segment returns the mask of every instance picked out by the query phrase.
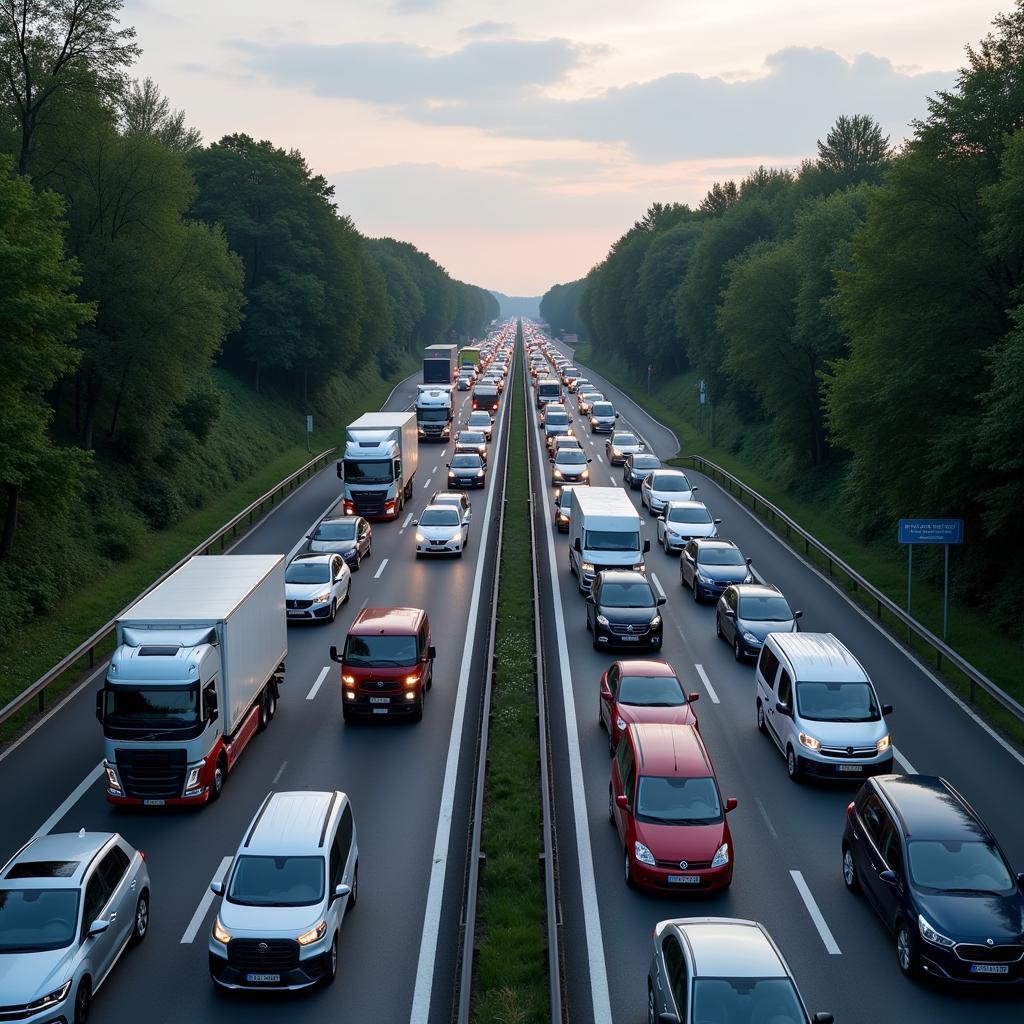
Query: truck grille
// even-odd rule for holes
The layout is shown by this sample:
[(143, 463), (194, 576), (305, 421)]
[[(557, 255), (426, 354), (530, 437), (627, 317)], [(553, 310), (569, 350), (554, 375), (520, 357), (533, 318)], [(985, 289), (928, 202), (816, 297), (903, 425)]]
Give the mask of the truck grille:
[(282, 939), (232, 939), (227, 946), (229, 964), (234, 967), (281, 971), (289, 970), (299, 966), (299, 945), (294, 940)]
[(387, 498), (387, 490), (380, 491), (354, 491), (352, 497), (356, 514), (371, 516), (383, 515), (385, 502)]
[(397, 691), (401, 689), (401, 681), (396, 679), (390, 680), (372, 680), (360, 682), (359, 690), (371, 693), (385, 693)]
[(182, 796), (187, 764), (185, 749), (153, 750), (119, 749), (116, 755), (116, 763), (125, 794), (128, 798), (151, 799), (170, 799)]

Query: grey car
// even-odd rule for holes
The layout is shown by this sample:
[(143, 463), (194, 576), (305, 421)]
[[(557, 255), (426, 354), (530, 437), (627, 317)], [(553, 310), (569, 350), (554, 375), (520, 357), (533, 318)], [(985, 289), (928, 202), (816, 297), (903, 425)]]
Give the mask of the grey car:
[(623, 465), (623, 480), (633, 490), (640, 488), (644, 479), (651, 473), (661, 468), (661, 461), (657, 456), (649, 453), (638, 453), (627, 455)]
[(353, 570), (358, 570), (363, 559), (372, 556), (372, 527), (365, 518), (356, 516), (323, 519), (308, 537), (310, 543), (309, 548), (311, 552), (340, 554)]
[(793, 610), (780, 590), (772, 584), (736, 584), (726, 588), (719, 599), (716, 610), (716, 636), (732, 646), (736, 660), (757, 659), (768, 633), (786, 633), (799, 631), (797, 621), (804, 614), (799, 610)]
[(0, 871), (0, 1019), (27, 1024), (62, 1021), (84, 1024), (89, 1015), (92, 999), (127, 946), (141, 942), (149, 931), (150, 880), (144, 857), (116, 833), (82, 831), (78, 833), (46, 835), (32, 839), (15, 854)]
[(680, 585), (691, 587), (695, 603), (705, 599), (718, 598), (727, 586), (737, 583), (753, 583), (754, 577), (750, 569), (751, 559), (745, 558), (736, 544), (729, 540), (715, 539), (689, 540), (682, 550), (680, 560)]

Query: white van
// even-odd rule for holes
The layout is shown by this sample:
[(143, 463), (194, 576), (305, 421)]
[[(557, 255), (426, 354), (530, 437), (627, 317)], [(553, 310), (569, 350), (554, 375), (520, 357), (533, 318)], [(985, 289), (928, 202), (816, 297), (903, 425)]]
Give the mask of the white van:
[(597, 571), (614, 568), (643, 570), (644, 556), (650, 549), (650, 541), (641, 538), (641, 518), (624, 491), (617, 487), (577, 487), (573, 492), (569, 521), (569, 566), (571, 573), (577, 577), (579, 589), (585, 594), (589, 593)]
[(892, 713), (892, 705), (881, 705), (872, 682), (858, 661), (833, 634), (801, 633), (768, 633), (756, 666), (756, 716), (758, 729), (771, 737), (786, 758), (788, 775), (795, 781), (806, 775), (832, 779), (855, 778), (892, 772), (893, 750), (885, 717)]

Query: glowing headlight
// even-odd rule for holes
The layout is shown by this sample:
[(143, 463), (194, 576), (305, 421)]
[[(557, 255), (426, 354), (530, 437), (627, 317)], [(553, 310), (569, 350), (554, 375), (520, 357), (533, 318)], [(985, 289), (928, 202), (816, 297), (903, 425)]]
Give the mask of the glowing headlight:
[(581, 474), (582, 477), (585, 478), (589, 477), (589, 469), (584, 469)]
[(417, 532), (415, 538), (417, 543), (423, 543), (426, 541), (426, 537), (420, 532)]
[(801, 731), (798, 735), (800, 743), (809, 749), (815, 752), (819, 751), (821, 747), (821, 742), (816, 738)]
[(330, 597), (329, 591), (324, 591), (317, 594), (313, 599), (313, 603), (317, 603), (317, 604), (326, 602)]
[(662, 619), (660, 614), (656, 614), (651, 620), (650, 625), (653, 629), (661, 625)]
[(69, 992), (72, 982), (70, 979), (58, 989), (25, 1006), (25, 1011), (38, 1011), (56, 1005), (65, 999)]
[(728, 843), (724, 843), (717, 850), (711, 863), (711, 868), (719, 868), (729, 864), (730, 854)]
[(213, 937), (216, 941), (226, 945), (230, 942), (232, 937), (231, 933), (226, 930), (221, 923), (218, 916), (215, 920), (213, 931)]
[(406, 686), (415, 686), (420, 680), (420, 676), (417, 674), (411, 674), (406, 676), (404, 681)]
[(638, 862), (651, 866), (655, 866), (656, 862), (654, 857), (650, 850), (643, 844), (638, 841), (634, 842), (634, 856)]
[(877, 753), (883, 753), (889, 749), (891, 745), (891, 738), (888, 734), (876, 742), (876, 749)]
[(348, 675), (343, 675), (342, 680), (343, 684), (350, 686), (354, 686), (356, 681), (354, 676)]
[(951, 948), (955, 945), (954, 941), (936, 930), (931, 925), (923, 916), (919, 914), (918, 919), (919, 930), (922, 937), (926, 941), (932, 944), (945, 948)]
[(309, 930), (298, 936), (296, 940), (299, 945), (305, 946), (322, 939), (325, 934), (327, 929), (326, 920), (322, 920)]
[(553, 477), (556, 479), (562, 479), (563, 475), (562, 471), (556, 468), (553, 472)]

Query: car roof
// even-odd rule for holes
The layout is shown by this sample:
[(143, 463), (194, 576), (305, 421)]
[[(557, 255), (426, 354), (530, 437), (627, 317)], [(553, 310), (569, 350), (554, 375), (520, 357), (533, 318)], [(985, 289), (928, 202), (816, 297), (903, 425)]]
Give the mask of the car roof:
[(467, 496), (461, 492), (457, 491), (437, 491), (432, 497), (431, 504), (436, 504), (445, 501), (454, 501), (463, 502), (468, 501)]
[(738, 549), (738, 545), (734, 542), (730, 540), (721, 538), (698, 538), (693, 541), (698, 547), (698, 549), (709, 548), (720, 548), (725, 549), (727, 548)]
[(672, 666), (663, 660), (647, 659), (631, 659), (627, 661), (620, 661), (616, 663), (624, 674), (643, 676), (677, 677), (677, 673)]
[(692, 956), (695, 977), (742, 977), (746, 978), (789, 977), (788, 972), (775, 946), (762, 925), (754, 921), (720, 918), (691, 918), (672, 921), (686, 937)]
[(741, 584), (733, 584), (731, 589), (736, 590), (739, 597), (758, 597), (781, 596), (781, 591), (776, 585), (767, 583), (755, 583)]
[(911, 839), (974, 840), (989, 835), (989, 830), (957, 791), (941, 777), (921, 775), (890, 775), (876, 777), (875, 783), (897, 812), (903, 822), (905, 833)]
[(660, 464), (660, 460), (653, 452), (647, 451), (642, 451), (644, 452), (630, 453), (627, 457), (635, 460), (640, 459), (651, 459), (656, 461)]
[(328, 552), (309, 552), (297, 555), (292, 559), (290, 564), (297, 562), (329, 562), (339, 556), (334, 553)]
[(800, 632), (791, 634), (779, 633), (771, 634), (772, 641), (789, 662), (799, 680), (825, 679), (836, 682), (851, 681), (863, 681), (868, 678), (863, 668), (850, 651), (831, 633)]
[(424, 507), (420, 515), (422, 518), (422, 514), (429, 510), (439, 510), (447, 512), (458, 512), (453, 507), (453, 503), (435, 503), (433, 502)]
[(694, 509), (701, 508), (707, 509), (704, 502), (695, 500), (671, 500), (666, 503), (666, 510), (672, 508)]
[(418, 630), (426, 614), (423, 609), (408, 607), (368, 607), (359, 612), (348, 631), (350, 635), (408, 635)]
[(631, 583), (643, 582), (649, 585), (650, 581), (644, 573), (638, 570), (626, 569), (606, 569), (600, 570), (599, 574), (604, 582)]
[(295, 791), (291, 792), (276, 792), (269, 794), (250, 825), (239, 850), (240, 854), (282, 856), (312, 854), (325, 849), (327, 826), (336, 809), (340, 808), (345, 795), (339, 792)]
[(637, 755), (638, 774), (687, 777), (710, 777), (715, 774), (698, 732), (693, 726), (661, 723), (641, 723), (629, 725)]
[(357, 522), (364, 517), (356, 515), (348, 515), (346, 516), (332, 516), (325, 517), (317, 524), (318, 526), (326, 524), (337, 524), (351, 522)]
[(679, 476), (686, 477), (686, 474), (682, 470), (671, 468), (664, 468), (657, 471), (657, 475), (662, 476)]
[[(22, 886), (26, 880), (34, 877), (45, 878), (47, 887), (77, 887), (81, 882), (85, 872), (96, 856), (117, 834), (109, 832), (87, 832), (83, 830), (76, 833), (61, 833), (49, 834), (33, 838), (4, 866), (0, 878), (0, 886)], [(76, 862), (76, 868), (67, 876), (44, 874), (37, 876), (24, 875), (7, 880), (6, 875), (15, 865), (34, 863), (51, 863), (56, 862)]]

